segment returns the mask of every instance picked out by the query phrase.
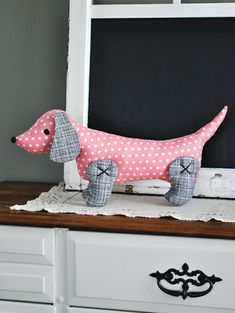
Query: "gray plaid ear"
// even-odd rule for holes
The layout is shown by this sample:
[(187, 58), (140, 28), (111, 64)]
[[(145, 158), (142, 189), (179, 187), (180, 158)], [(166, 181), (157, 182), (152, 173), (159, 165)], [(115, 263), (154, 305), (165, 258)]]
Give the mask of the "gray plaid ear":
[(76, 132), (72, 124), (64, 112), (58, 112), (53, 115), (55, 122), (55, 126), (54, 137), (50, 153), (50, 159), (55, 162), (62, 163), (73, 160), (79, 155), (80, 151), (80, 142)]

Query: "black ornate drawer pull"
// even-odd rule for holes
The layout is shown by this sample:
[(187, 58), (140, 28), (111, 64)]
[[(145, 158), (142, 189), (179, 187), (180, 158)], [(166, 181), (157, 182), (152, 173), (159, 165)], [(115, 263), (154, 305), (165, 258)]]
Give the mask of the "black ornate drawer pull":
[[(222, 281), (222, 279), (214, 275), (208, 276), (201, 271), (197, 270), (189, 272), (189, 266), (185, 262), (182, 267), (183, 271), (178, 270), (173, 268), (168, 269), (165, 273), (161, 273), (158, 271), (149, 275), (156, 278), (158, 287), (165, 293), (176, 297), (181, 296), (184, 300), (188, 297), (199, 297), (203, 296), (207, 294), (212, 290), (213, 286), (216, 282)], [(172, 285), (182, 283), (181, 290), (177, 291), (178, 290), (172, 290), (168, 289), (161, 284), (163, 280)], [(202, 291), (189, 291), (190, 284), (199, 287), (204, 285), (209, 284), (208, 288)], [(188, 279), (183, 278), (183, 276), (189, 277)]]

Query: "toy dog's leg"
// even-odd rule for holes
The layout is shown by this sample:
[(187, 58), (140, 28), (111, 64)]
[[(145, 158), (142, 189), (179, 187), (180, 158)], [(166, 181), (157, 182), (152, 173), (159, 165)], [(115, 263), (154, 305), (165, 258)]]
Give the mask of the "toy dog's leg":
[(195, 186), (197, 175), (200, 167), (199, 162), (196, 158), (192, 157), (188, 157), (180, 157), (174, 160), (170, 165), (169, 169), (168, 174), (172, 181), (170, 190), (165, 194), (165, 198), (172, 204), (177, 206), (178, 205), (182, 205), (188, 202), (192, 198)]
[(113, 184), (118, 174), (118, 169), (114, 161), (110, 160), (97, 160), (90, 164), (89, 165), (86, 173), (89, 180), (89, 184), (87, 189), (83, 191), (83, 198), (85, 199), (87, 206), (94, 207), (99, 207), (104, 206), (107, 202), (111, 195)]

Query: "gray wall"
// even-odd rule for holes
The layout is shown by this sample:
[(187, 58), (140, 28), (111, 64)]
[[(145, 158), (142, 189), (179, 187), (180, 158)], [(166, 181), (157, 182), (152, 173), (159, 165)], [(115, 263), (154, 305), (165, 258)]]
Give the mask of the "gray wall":
[(33, 155), (25, 152), (9, 141), (11, 137), (21, 133), (28, 129), (41, 114), (53, 108), (65, 109), (68, 29), (68, 15), (69, 5), (68, 0), (0, 0), (0, 181), (10, 180), (21, 181), (34, 181), (57, 182), (63, 180), (63, 166), (50, 161), (47, 155)]

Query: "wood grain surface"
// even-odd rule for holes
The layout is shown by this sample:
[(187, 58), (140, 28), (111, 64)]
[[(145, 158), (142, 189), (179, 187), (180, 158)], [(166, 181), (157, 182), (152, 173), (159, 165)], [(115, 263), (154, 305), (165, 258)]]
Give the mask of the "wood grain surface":
[(67, 213), (49, 213), (45, 211), (36, 212), (18, 211), (11, 210), (9, 207), (15, 204), (23, 204), (36, 197), (42, 192), (47, 191), (55, 184), (41, 183), (13, 182), (2, 182), (0, 185), (0, 224), (5, 225), (36, 226), (34, 227), (61, 227), (75, 230), (90, 231), (120, 232), (127, 233), (157, 234), (164, 235), (202, 237), (235, 239), (235, 223), (227, 223), (215, 221), (203, 222), (191, 222), (178, 220), (171, 218), (134, 218), (122, 216), (96, 216), (82, 215)]

